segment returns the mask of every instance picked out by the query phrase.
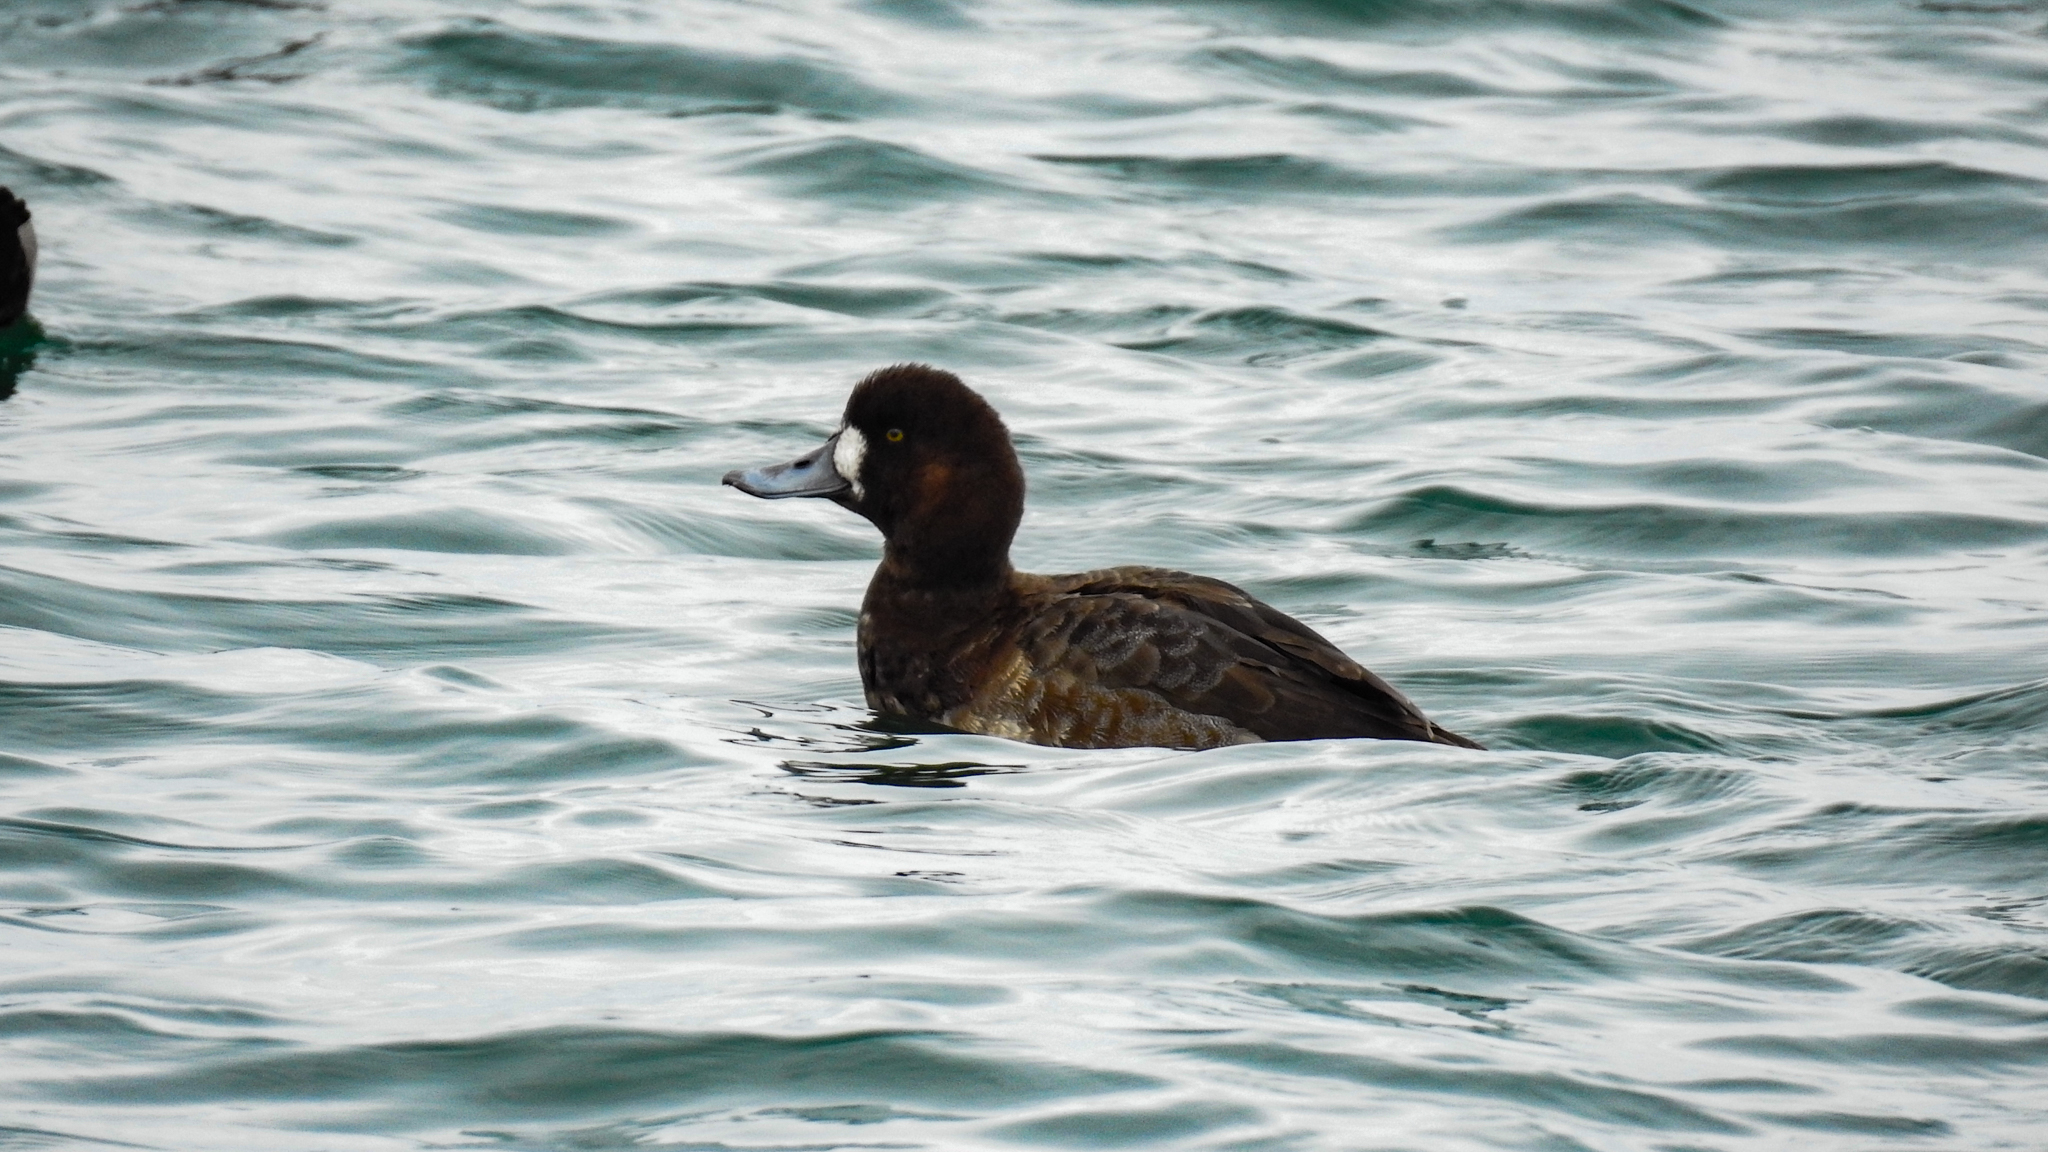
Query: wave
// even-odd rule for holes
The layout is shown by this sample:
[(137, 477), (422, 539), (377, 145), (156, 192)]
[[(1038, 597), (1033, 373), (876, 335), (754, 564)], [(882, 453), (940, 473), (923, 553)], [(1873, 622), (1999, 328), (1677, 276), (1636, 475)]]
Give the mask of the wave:
[(565, 646), (646, 636), (641, 629), (554, 617), (522, 604), (491, 597), (445, 593), (387, 594), (308, 600), (261, 599), (115, 588), (0, 565), (0, 624), (148, 651), (203, 652), (224, 648), (277, 647), (307, 649), (373, 661), (382, 660), (408, 665), (424, 660), (556, 650)]
[(705, 301), (719, 301), (737, 297), (762, 300), (804, 309), (862, 318), (878, 318), (921, 315), (954, 301), (956, 296), (939, 288), (916, 285), (888, 284), (854, 285), (785, 280), (751, 282), (687, 281), (654, 287), (617, 290), (586, 298), (582, 303), (658, 310)]
[(1727, 129), (1730, 133), (1768, 135), (1826, 146), (1863, 149), (1888, 148), (1946, 140), (1989, 140), (2039, 146), (2043, 139), (2015, 128), (1956, 120), (1939, 121), (1861, 113), (1846, 113), (1763, 124), (1747, 124)]
[(630, 222), (609, 216), (488, 204), (461, 204), (437, 213), (438, 218), (475, 231), (512, 236), (577, 237), (613, 236), (631, 232), (635, 228)]
[(1160, 352), (1183, 356), (1230, 359), (1256, 365), (1282, 363), (1295, 358), (1351, 348), (1389, 338), (1391, 333), (1364, 325), (1328, 317), (1309, 316), (1279, 308), (1254, 306), (1211, 311), (1173, 324), (1166, 333), (1154, 339), (1118, 341), (1118, 346), (1137, 351)]
[(1338, 1079), (1383, 1093), (1475, 1098), (1564, 1114), (1630, 1129), (1666, 1132), (1701, 1132), (1729, 1135), (1749, 1133), (1749, 1126), (1645, 1087), (1628, 1087), (1560, 1073), (1491, 1067), (1457, 1066), (1311, 1048), (1289, 1043), (1212, 1041), (1181, 1046), (1177, 1054), (1225, 1063), (1256, 1072)]
[(1942, 161), (1819, 165), (1758, 165), (1704, 170), (1690, 174), (1687, 185), (1705, 194), (1719, 198), (1771, 205), (1841, 205), (1859, 202), (1942, 197), (1984, 193), (2009, 193), (2019, 197), (2039, 199), (2048, 189), (2048, 181)]
[(793, 55), (759, 56), (681, 44), (598, 39), (521, 30), (486, 18), (468, 18), (445, 28), (401, 41), (408, 54), (399, 71), (424, 78), (439, 94), (474, 100), (517, 112), (601, 106), (696, 114), (718, 113), (769, 114), (787, 110), (852, 120), (906, 109), (912, 104), (906, 97), (856, 79), (828, 63)]
[(586, 360), (591, 343), (601, 339), (630, 340), (637, 343), (704, 344), (782, 332), (797, 327), (790, 315), (763, 312), (734, 315), (730, 310), (715, 314), (628, 318), (598, 316), (585, 309), (532, 302), (495, 308), (459, 310), (429, 317), (398, 316), (371, 329), (387, 337), (488, 346), (495, 356), (517, 351), (516, 359), (535, 359), (531, 350), (539, 343), (558, 350), (557, 359), (570, 363)]
[[(1918, 976), (1955, 988), (2048, 1000), (2048, 951), (2019, 941), (1982, 942), (1969, 939), (1971, 933), (1934, 923), (1850, 909), (1816, 909), (1767, 919), (1679, 944), (1685, 949), (1718, 956), (1818, 964), (1839, 964), (1886, 968)], [(1938, 1017), (1942, 1009), (1937, 1005), (1929, 1013)]]
[[(463, 370), (425, 359), (385, 355), (339, 342), (251, 335), (177, 327), (143, 327), (116, 336), (83, 338), (69, 343), (66, 354), (92, 364), (95, 370), (117, 378), (119, 373), (149, 374), (149, 383), (160, 387), (164, 373), (219, 373), (226, 370), (272, 378), (335, 378), (387, 382), (449, 382), (451, 376), (467, 375)], [(155, 416), (137, 417), (146, 423)]]
[(49, 160), (0, 145), (0, 183), (53, 188), (81, 188), (109, 185), (119, 183), (114, 177), (91, 168)]
[(2032, 895), (2028, 860), (2048, 845), (2048, 815), (2033, 813), (1964, 813), (1929, 815), (1901, 812), (1869, 811), (1851, 803), (1837, 803), (1748, 834), (1729, 846), (1721, 858), (1754, 873), (1782, 878), (1807, 877), (1834, 882), (1949, 884), (1970, 883), (2024, 897)]
[(1442, 233), (1450, 241), (1478, 244), (1566, 239), (1614, 244), (1693, 242), (1734, 250), (1825, 251), (1896, 248), (1954, 253), (2008, 253), (2037, 248), (2048, 234), (2048, 201), (2041, 181), (1943, 163), (1784, 166), (1641, 174), (1642, 182), (1663, 182), (1703, 197), (1703, 204), (1630, 191), (1574, 196), (1514, 208), (1482, 220), (1451, 226)]
[(2048, 1039), (2030, 1036), (2006, 1038), (1899, 1033), (1868, 1033), (1857, 1035), (1822, 1037), (1763, 1035), (1715, 1038), (1698, 1042), (1697, 1048), (1759, 1057), (1812, 1061), (1838, 1067), (1875, 1066), (1989, 1073), (2048, 1064)]
[(1454, 485), (1429, 485), (1402, 493), (1342, 525), (1344, 533), (1500, 541), (1535, 550), (1656, 556), (1769, 556), (1808, 555), (1904, 556), (1934, 554), (1956, 547), (1999, 547), (2033, 543), (2048, 535), (2048, 524), (1966, 512), (1853, 512), (1781, 511), (1653, 502), (1573, 505), (1514, 500)]
[(266, 217), (189, 203), (158, 203), (131, 210), (132, 214), (151, 226), (191, 235), (219, 239), (250, 239), (290, 245), (329, 248), (347, 247), (358, 243), (358, 237), (290, 224)]
[(748, 150), (731, 157), (735, 173), (771, 179), (791, 195), (831, 203), (897, 211), (920, 202), (978, 196), (1048, 195), (1013, 181), (900, 144), (842, 135)]
[(1566, 751), (1578, 754), (1622, 758), (1663, 751), (1704, 752), (1731, 752), (1732, 743), (1697, 726), (1657, 714), (1631, 715), (1585, 711), (1541, 713), (1519, 716), (1493, 730), (1501, 732), (1504, 746)]
[(2048, 681), (2033, 681), (1910, 705), (1840, 711), (1788, 710), (1786, 714), (1795, 718), (1817, 720), (1848, 727), (1872, 727), (1885, 731), (1887, 739), (1896, 740), (1902, 728), (1920, 736), (1947, 737), (2012, 736), (2048, 726)]
[[(1397, 33), (1446, 36), (1484, 30), (1553, 33), (1593, 39), (1688, 39), (1726, 27), (1725, 21), (1705, 10), (1673, 0), (1280, 0), (1248, 9), (1240, 5), (1199, 0), (1185, 6), (1194, 12), (1229, 25), (1298, 34)], [(1130, 0), (1092, 0), (1097, 3), (1124, 3)]]
[(1032, 158), (1046, 163), (1082, 168), (1108, 178), (1134, 184), (1148, 185), (1182, 195), (1194, 192), (1279, 195), (1376, 193), (1415, 185), (1414, 179), (1353, 169), (1321, 159), (1285, 153), (1263, 153), (1217, 156), (1176, 157), (1140, 154), (1075, 154), (1037, 153)]
[(1501, 96), (1510, 90), (1456, 73), (1440, 71), (1378, 70), (1350, 67), (1310, 57), (1272, 54), (1237, 45), (1201, 49), (1189, 56), (1190, 64), (1292, 90), (1324, 94), (1353, 94), (1430, 99), (1454, 99)]
[(1005, 1107), (1159, 1086), (1153, 1077), (1028, 1058), (979, 1053), (956, 1037), (934, 1032), (883, 1030), (786, 1035), (751, 1032), (666, 1032), (628, 1028), (553, 1027), (446, 1040), (421, 1040), (313, 1050), (274, 1050), (154, 1074), (100, 1075), (22, 1085), (44, 1099), (126, 1105), (164, 1100), (209, 1101), (317, 1100), (362, 1102), (357, 1124), (374, 1128), (611, 1116), (619, 1111), (842, 1104), (849, 1099), (915, 1108)]
[[(503, 936), (506, 946), (541, 953), (590, 949), (710, 956), (761, 951), (791, 958), (859, 954), (956, 962), (997, 960), (1027, 953), (1074, 971), (1145, 972), (1163, 976), (1197, 967), (1247, 978), (1337, 979), (1456, 986), (1460, 994), (1495, 995), (1557, 984), (1603, 984), (1654, 972), (1720, 984), (1839, 989), (1839, 982), (1791, 964), (1717, 962), (1639, 948), (1565, 930), (1499, 908), (1480, 906), (1343, 915), (1305, 911), (1271, 900), (1175, 891), (1120, 890), (1080, 902), (1029, 913), (936, 910), (930, 915), (846, 925), (700, 925), (672, 928), (616, 921), (520, 929)], [(935, 860), (897, 876), (923, 878), (939, 863)], [(987, 852), (935, 853), (968, 857)]]
[(452, 554), (475, 554), (521, 556), (560, 556), (582, 551), (585, 543), (547, 526), (521, 522), (520, 518), (458, 506), (433, 508), (378, 517), (328, 518), (293, 528), (276, 530), (245, 537), (249, 542), (302, 551), (385, 549)]

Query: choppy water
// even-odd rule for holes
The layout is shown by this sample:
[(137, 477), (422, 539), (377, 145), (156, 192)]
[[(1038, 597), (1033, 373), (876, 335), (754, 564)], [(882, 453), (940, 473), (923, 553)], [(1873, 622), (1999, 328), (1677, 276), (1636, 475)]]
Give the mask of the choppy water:
[[(1260, 5), (998, 0), (516, 3), (474, 0), (11, 0), (0, 16), (0, 179), (30, 199), (44, 243), (34, 330), (0, 357), (0, 1148), (392, 1148), (1983, 1149), (2037, 1146), (2048, 1111), (2048, 386), (2048, 12), (2041, 5), (1602, 0), (1298, 0)], [(877, 542), (837, 508), (762, 504), (716, 486), (720, 472), (809, 448), (860, 373), (909, 358), (959, 370), (1010, 418), (1034, 487), (1017, 560), (1038, 571), (1148, 561), (1232, 579), (1320, 628), (1492, 752), (1361, 742), (1082, 753), (873, 727), (859, 699), (851, 626)]]

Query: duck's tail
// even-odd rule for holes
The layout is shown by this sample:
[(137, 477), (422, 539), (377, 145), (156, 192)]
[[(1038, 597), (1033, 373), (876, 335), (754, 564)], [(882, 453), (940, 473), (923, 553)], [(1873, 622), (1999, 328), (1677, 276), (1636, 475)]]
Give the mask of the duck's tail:
[(1484, 745), (1437, 725), (1432, 722), (1430, 726), (1432, 742), (1447, 745), (1476, 750), (1486, 750)]

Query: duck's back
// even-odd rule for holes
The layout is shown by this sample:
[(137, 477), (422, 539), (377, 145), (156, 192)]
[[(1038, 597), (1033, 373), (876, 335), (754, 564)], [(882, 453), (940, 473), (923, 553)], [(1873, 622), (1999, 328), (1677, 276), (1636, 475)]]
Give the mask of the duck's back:
[(1068, 747), (1210, 747), (1233, 743), (1330, 738), (1398, 739), (1479, 747), (1465, 738), (1435, 726), (1406, 697), (1301, 623), (1222, 581), (1164, 569), (1125, 567), (1061, 576), (1016, 576), (1017, 613), (996, 624), (1001, 635), (974, 699), (940, 719), (957, 727)]

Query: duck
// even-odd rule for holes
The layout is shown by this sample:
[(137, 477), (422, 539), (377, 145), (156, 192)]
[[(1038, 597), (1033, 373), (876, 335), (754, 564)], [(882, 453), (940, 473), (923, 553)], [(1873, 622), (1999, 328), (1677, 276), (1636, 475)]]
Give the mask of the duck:
[(28, 205), (5, 186), (0, 186), (0, 330), (10, 327), (26, 313), (33, 282), (37, 256), (37, 242)]
[(1025, 507), (1026, 477), (1006, 426), (994, 408), (952, 372), (910, 362), (876, 370), (853, 387), (837, 431), (816, 448), (785, 463), (726, 472), (721, 483), (762, 499), (823, 498), (865, 518), (883, 535), (884, 552), (863, 598), (857, 625), (858, 664), (868, 706), (883, 715), (946, 729), (1056, 747), (1203, 749), (1256, 742), (1348, 738), (1412, 741), (1476, 749), (1482, 745), (1432, 722), (1411, 700), (1311, 628), (1223, 580), (1158, 567), (1124, 566), (1057, 576), (1015, 571), (1009, 553)]

